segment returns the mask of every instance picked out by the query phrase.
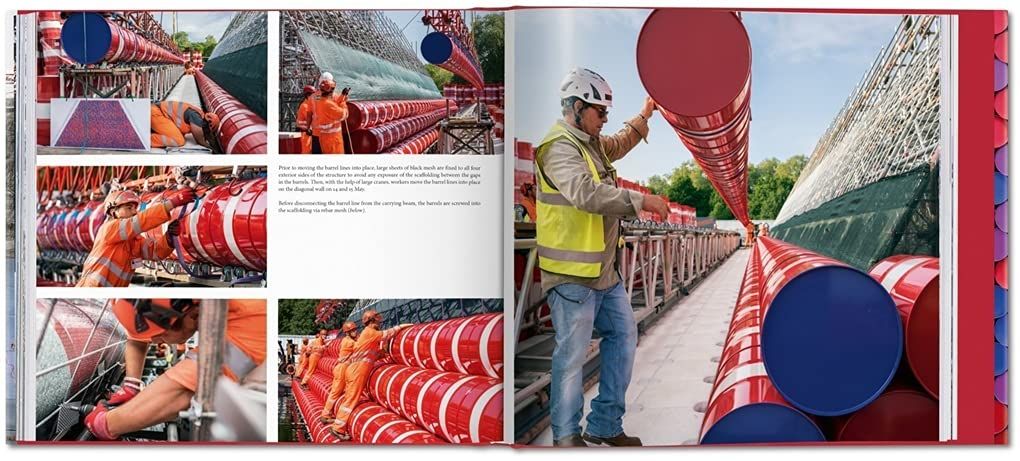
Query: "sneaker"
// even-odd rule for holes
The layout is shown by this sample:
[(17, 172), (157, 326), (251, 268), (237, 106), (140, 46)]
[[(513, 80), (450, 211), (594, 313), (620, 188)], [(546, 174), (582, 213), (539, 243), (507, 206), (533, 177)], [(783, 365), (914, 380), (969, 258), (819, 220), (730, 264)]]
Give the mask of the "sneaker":
[(588, 446), (584, 439), (580, 435), (576, 434), (573, 434), (564, 438), (554, 441), (554, 446), (561, 447), (588, 447)]
[(586, 433), (582, 437), (584, 441), (595, 446), (621, 447), (622, 446), (642, 446), (641, 438), (629, 436), (622, 432), (618, 435), (613, 437), (599, 437)]

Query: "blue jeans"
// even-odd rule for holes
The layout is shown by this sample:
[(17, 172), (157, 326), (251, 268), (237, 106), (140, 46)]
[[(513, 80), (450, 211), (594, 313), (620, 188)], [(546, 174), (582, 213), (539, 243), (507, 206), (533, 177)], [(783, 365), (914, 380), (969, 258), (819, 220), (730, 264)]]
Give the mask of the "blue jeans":
[(601, 363), (598, 396), (592, 401), (586, 432), (596, 437), (615, 437), (623, 432), (622, 421), (625, 410), (626, 392), (630, 382), (637, 343), (637, 330), (632, 305), (621, 282), (607, 290), (597, 290), (577, 284), (561, 284), (549, 291), (548, 302), (551, 308), (556, 344), (552, 364), (551, 399), (551, 421), (554, 439), (558, 440), (581, 432), (580, 423), (584, 404), (582, 368), (594, 329), (602, 339), (600, 346)]

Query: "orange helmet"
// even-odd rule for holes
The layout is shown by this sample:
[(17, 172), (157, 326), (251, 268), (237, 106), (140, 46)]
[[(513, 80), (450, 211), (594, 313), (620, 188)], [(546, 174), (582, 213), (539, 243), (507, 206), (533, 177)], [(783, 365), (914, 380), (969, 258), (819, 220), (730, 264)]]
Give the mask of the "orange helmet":
[(130, 190), (117, 190), (111, 192), (107, 197), (104, 204), (106, 213), (107, 213), (119, 206), (129, 203), (140, 204), (140, 197), (134, 192)]
[(316, 91), (314, 86), (310, 85), (305, 85), (303, 88), (303, 92), (305, 96), (307, 96), (315, 93)]
[(382, 320), (382, 315), (374, 310), (366, 310), (362, 315), (362, 324), (365, 325), (373, 321), (380, 323)]
[(189, 310), (199, 304), (196, 300), (188, 299), (134, 299), (119, 299), (114, 301), (112, 310), (117, 319), (126, 330), (129, 337), (136, 340), (150, 340), (169, 329)]
[(211, 130), (215, 130), (219, 127), (220, 119), (218, 115), (212, 112), (206, 112), (203, 118), (204, 118), (209, 125)]
[(346, 321), (342, 326), (342, 332), (346, 334), (356, 330), (357, 328), (356, 324), (355, 323), (350, 321)]

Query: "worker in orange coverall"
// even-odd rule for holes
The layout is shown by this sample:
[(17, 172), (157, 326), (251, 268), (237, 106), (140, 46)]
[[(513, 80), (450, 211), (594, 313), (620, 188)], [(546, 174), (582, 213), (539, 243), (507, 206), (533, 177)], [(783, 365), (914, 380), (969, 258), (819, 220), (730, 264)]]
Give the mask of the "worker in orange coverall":
[(331, 73), (325, 72), (319, 78), (319, 92), (311, 97), (312, 108), (311, 125), (308, 132), (312, 137), (311, 154), (345, 154), (345, 149), (343, 138), (343, 122), (347, 119), (348, 111), (346, 102), (350, 88), (344, 88), (340, 94), (335, 94), (336, 84)]
[(328, 332), (324, 329), (319, 331), (317, 335), (312, 339), (308, 347), (309, 351), (308, 363), (304, 370), (301, 382), (302, 388), (307, 388), (307, 383), (314, 374), (318, 363), (325, 348), (325, 338)]
[(220, 122), (219, 116), (212, 112), (203, 112), (200, 108), (184, 102), (166, 100), (156, 104), (152, 104), (150, 108), (151, 137), (150, 142), (152, 148), (167, 147), (180, 147), (186, 144), (185, 136), (190, 133), (198, 144), (211, 149), (209, 138), (215, 134)]
[(296, 379), (300, 380), (304, 368), (307, 364), (309, 352), (308, 342), (308, 338), (303, 338), (302, 343), (299, 349), (298, 353), (298, 357), (297, 366), (295, 370), (293, 375)]
[(347, 367), (344, 373), (344, 383), (342, 388), (338, 390), (337, 394), (343, 394), (343, 398), (340, 402), (335, 421), (330, 427), (330, 432), (341, 440), (350, 440), (347, 423), (351, 413), (360, 400), (367, 381), (377, 361), (382, 358), (384, 342), (394, 336), (403, 329), (412, 324), (402, 324), (380, 332), (379, 327), (383, 320), (382, 315), (373, 310), (367, 310), (362, 315), (363, 329), (357, 339)]
[(179, 235), (179, 226), (175, 220), (168, 227), (164, 239), (146, 237), (142, 234), (171, 220), (171, 210), (195, 200), (195, 192), (189, 188), (174, 190), (161, 202), (150, 204), (143, 212), (138, 212), (140, 198), (135, 192), (128, 190), (113, 190), (107, 197), (104, 204), (107, 219), (100, 227), (91, 250), (83, 265), (83, 273), (75, 287), (125, 287), (129, 285), (134, 273), (133, 260), (162, 260), (174, 253), (169, 241), (170, 237)]
[[(86, 427), (98, 440), (114, 440), (125, 434), (141, 430), (158, 423), (175, 420), (180, 412), (189, 408), (198, 384), (198, 357), (196, 349), (192, 349), (183, 359), (143, 389), (101, 402), (85, 418)], [(125, 346), (125, 361), (126, 375), (137, 380), (141, 376), (146, 352), (151, 342), (184, 343), (198, 331), (200, 308), (198, 300), (116, 300), (111, 310), (127, 332), (128, 340)], [(235, 300), (227, 301), (227, 312), (222, 374), (229, 379), (242, 383), (246, 380), (264, 381), (266, 350), (266, 305), (264, 300)]]
[(344, 375), (350, 358), (353, 353), (358, 334), (357, 326), (354, 322), (348, 321), (343, 324), (342, 329), (343, 337), (341, 340), (338, 361), (332, 371), (333, 380), (331, 386), (329, 394), (320, 416), (320, 422), (327, 424), (333, 423), (334, 407), (344, 388)]
[(311, 85), (307, 85), (303, 88), (304, 98), (298, 108), (296, 116), (296, 124), (301, 136), (301, 154), (310, 154), (312, 151), (312, 133), (311, 129), (313, 105), (313, 97), (317, 90)]

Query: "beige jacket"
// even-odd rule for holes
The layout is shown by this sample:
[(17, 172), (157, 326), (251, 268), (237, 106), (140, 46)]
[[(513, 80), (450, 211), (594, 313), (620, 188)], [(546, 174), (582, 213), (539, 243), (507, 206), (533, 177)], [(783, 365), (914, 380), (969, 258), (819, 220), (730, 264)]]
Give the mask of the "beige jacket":
[(563, 283), (574, 283), (601, 290), (611, 287), (620, 280), (616, 265), (618, 240), (620, 233), (620, 218), (636, 217), (642, 207), (644, 198), (641, 193), (618, 188), (615, 181), (616, 171), (611, 162), (621, 159), (643, 139), (647, 137), (648, 131), (647, 121), (639, 115), (624, 123), (624, 127), (614, 135), (593, 138), (579, 129), (572, 127), (562, 120), (556, 121), (587, 145), (593, 155), (593, 160), (602, 181), (595, 181), (586, 162), (580, 153), (568, 140), (558, 140), (553, 143), (537, 165), (545, 176), (575, 208), (604, 216), (603, 222), (606, 246), (602, 259), (602, 270), (598, 278), (587, 278), (557, 274), (541, 271), (543, 293)]

